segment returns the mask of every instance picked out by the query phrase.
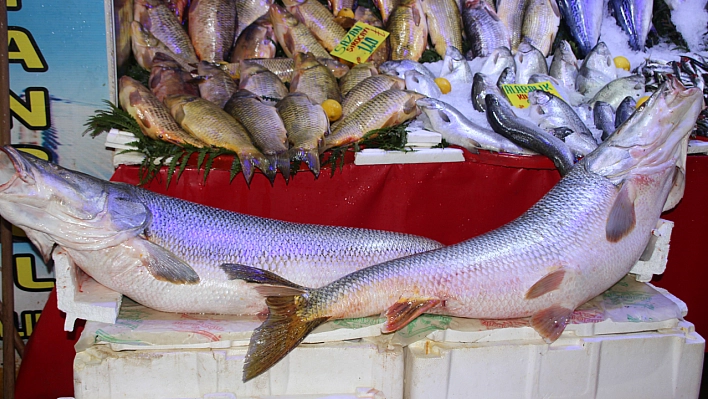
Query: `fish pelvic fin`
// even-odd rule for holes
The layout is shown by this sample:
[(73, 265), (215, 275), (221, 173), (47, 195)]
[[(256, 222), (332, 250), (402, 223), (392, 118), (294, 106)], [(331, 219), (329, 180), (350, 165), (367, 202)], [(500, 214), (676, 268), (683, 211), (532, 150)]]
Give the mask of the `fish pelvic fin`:
[(438, 298), (422, 297), (406, 298), (402, 297), (390, 307), (386, 311), (385, 315), (387, 319), (382, 328), (382, 333), (389, 333), (397, 331), (404, 327), (413, 320), (430, 309), (440, 304), (441, 300)]
[(221, 269), (227, 274), (230, 279), (239, 279), (247, 282), (261, 284), (255, 288), (260, 294), (265, 296), (269, 312), (267, 319), (252, 334), (245, 359), (242, 380), (246, 382), (264, 373), (281, 360), (304, 340), (306, 336), (321, 324), (327, 321), (330, 317), (312, 316), (308, 313), (310, 301), (307, 289), (271, 272), (253, 267), (236, 264), (222, 264)]
[(330, 317), (322, 317), (308, 318), (302, 310), (308, 305), (307, 299), (299, 295), (289, 296), (270, 296), (266, 298), (266, 303), (269, 309), (269, 315), (265, 322), (253, 331), (245, 359), (242, 380), (246, 382), (262, 374), (281, 360), (296, 347), (317, 327), (327, 321)]
[(566, 273), (566, 269), (562, 268), (552, 272), (548, 274), (543, 277), (532, 286), (527, 292), (525, 298), (528, 299), (532, 299), (537, 298), (547, 293), (557, 290), (560, 286), (564, 278)]
[(531, 326), (539, 333), (546, 343), (553, 343), (562, 333), (569, 322), (574, 309), (565, 308), (559, 305), (553, 305), (548, 308), (543, 309), (533, 314), (530, 321)]

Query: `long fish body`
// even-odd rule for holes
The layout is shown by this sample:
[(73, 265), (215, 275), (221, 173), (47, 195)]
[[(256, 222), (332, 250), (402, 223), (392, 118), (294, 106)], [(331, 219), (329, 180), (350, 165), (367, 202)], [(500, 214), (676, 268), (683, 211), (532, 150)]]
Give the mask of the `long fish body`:
[(406, 59), (415, 61), (419, 60), (427, 46), (428, 28), (425, 15), (420, 0), (402, 0), (393, 11), (390, 16), (387, 23), (387, 29), (390, 33), (391, 53), (391, 60), (402, 60)]
[(304, 284), (320, 286), (357, 269), (397, 257), (440, 247), (435, 241), (413, 235), (362, 229), (292, 223), (230, 212), (154, 193), (131, 185), (109, 182), (55, 165), (17, 151), (11, 147), (1, 147), (0, 152), (0, 215), (24, 230), (46, 259), (50, 258), (55, 245), (66, 251), (74, 263), (100, 283), (145, 305), (166, 312), (237, 314), (255, 314), (266, 310), (263, 298), (251, 287), (241, 281), (231, 281), (218, 265), (226, 260), (248, 264), (285, 275)]
[(265, 295), (270, 311), (268, 318), (253, 334), (245, 361), (243, 379), (248, 380), (263, 372), (283, 357), (315, 327), (327, 320), (385, 314), (384, 333), (396, 331), (424, 312), (474, 318), (513, 318), (530, 317), (530, 325), (550, 344), (562, 333), (575, 308), (609, 288), (627, 273), (644, 251), (673, 186), (684, 138), (690, 133), (703, 106), (701, 91), (695, 88), (686, 89), (675, 79), (660, 88), (651, 98), (642, 112), (638, 112), (595, 151), (583, 159), (535, 205), (517, 219), (493, 231), (457, 244), (391, 261), (360, 270), (318, 289), (312, 289), (292, 284), (286, 286), (275, 276), (254, 273), (251, 267), (223, 265), (234, 278), (263, 283), (257, 289)]

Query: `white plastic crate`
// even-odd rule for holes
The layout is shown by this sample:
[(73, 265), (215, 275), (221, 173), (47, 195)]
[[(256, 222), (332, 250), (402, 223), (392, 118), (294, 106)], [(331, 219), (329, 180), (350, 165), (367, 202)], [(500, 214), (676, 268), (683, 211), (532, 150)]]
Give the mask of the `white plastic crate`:
[(684, 321), (675, 327), (656, 331), (577, 337), (565, 334), (550, 346), (540, 341), (499, 341), (468, 343), (440, 342), (429, 340), (418, 341), (405, 348), (406, 358), (405, 399), (436, 398), (577, 398), (696, 398), (699, 392), (705, 340), (695, 332), (692, 324)]
[[(190, 349), (123, 351), (114, 351), (103, 345), (94, 346), (77, 354), (74, 363), (74, 378), (75, 398), (97, 399), (110, 398), (150, 399), (167, 398), (201, 398), (210, 395), (232, 395), (237, 399), (254, 398), (319, 398), (324, 397), (393, 399), (402, 398), (403, 386), (403, 352), (400, 346), (381, 348), (376, 343), (363, 340), (301, 345), (269, 371), (247, 383), (241, 381), (242, 370), (246, 347), (215, 349)], [(365, 392), (378, 392), (375, 397)]]

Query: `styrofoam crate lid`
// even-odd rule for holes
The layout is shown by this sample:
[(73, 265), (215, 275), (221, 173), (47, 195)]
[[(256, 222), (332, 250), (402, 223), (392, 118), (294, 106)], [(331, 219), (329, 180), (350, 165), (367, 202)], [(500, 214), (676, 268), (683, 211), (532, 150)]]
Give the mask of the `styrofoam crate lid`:
[(421, 149), (407, 152), (403, 151), (387, 151), (382, 149), (370, 148), (355, 153), (354, 165), (361, 165), (398, 164), (426, 163), (464, 162), (464, 158), (463, 151), (458, 148), (435, 148)]
[[(261, 324), (262, 317), (217, 315), (164, 313), (142, 306), (126, 298), (115, 324), (88, 321), (76, 347), (77, 353), (95, 344), (107, 344), (114, 350), (221, 348), (247, 346), (253, 330)], [(332, 342), (357, 339), (379, 340), (385, 344), (397, 344), (406, 345), (425, 338), (443, 342), (474, 342), (539, 339), (539, 335), (530, 327), (528, 318), (501, 320), (470, 319), (430, 314), (424, 314), (395, 333), (383, 335), (380, 331), (385, 318), (376, 317), (336, 320), (321, 325), (305, 339), (304, 343)], [(648, 284), (639, 282), (629, 274), (610, 289), (576, 309), (564, 334), (586, 336), (658, 330), (675, 327), (682, 316), (682, 311), (676, 303)]]

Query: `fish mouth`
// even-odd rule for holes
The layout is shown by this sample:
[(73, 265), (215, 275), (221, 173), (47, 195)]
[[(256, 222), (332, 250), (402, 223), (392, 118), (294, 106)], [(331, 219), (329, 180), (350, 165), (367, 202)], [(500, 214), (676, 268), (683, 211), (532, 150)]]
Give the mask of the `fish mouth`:
[(645, 175), (657, 173), (674, 166), (678, 162), (684, 140), (692, 130), (703, 106), (703, 98), (701, 90), (695, 87), (687, 88), (675, 77), (670, 77), (630, 118), (593, 152), (586, 157), (586, 164), (589, 170), (604, 176), (618, 184), (630, 174)]
[(34, 179), (29, 171), (29, 166), (17, 150), (10, 146), (5, 146), (0, 148), (0, 191), (3, 191), (12, 185), (15, 180), (19, 178), (24, 181), (32, 184), (34, 183)]

